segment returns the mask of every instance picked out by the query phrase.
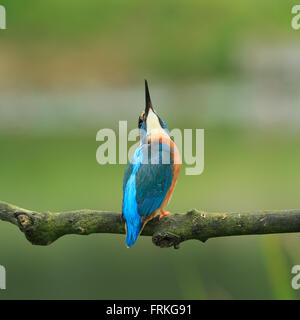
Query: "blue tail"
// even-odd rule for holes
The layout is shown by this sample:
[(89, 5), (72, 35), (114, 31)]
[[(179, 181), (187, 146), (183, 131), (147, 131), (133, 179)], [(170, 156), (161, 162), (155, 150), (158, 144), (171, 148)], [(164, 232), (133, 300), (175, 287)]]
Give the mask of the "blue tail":
[(127, 228), (126, 243), (128, 247), (132, 247), (133, 245), (136, 241), (139, 235), (143, 225), (144, 224), (140, 221), (136, 223), (138, 224), (134, 224), (128, 223), (126, 224)]

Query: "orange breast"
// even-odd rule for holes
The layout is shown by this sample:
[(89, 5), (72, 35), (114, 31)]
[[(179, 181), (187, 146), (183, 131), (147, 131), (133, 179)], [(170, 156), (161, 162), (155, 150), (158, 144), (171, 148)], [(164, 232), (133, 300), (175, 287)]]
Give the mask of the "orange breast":
[(171, 154), (171, 158), (173, 162), (174, 163), (172, 168), (173, 170), (173, 178), (171, 186), (166, 196), (164, 201), (161, 206), (161, 207), (151, 214), (151, 219), (155, 217), (168, 203), (170, 200), (175, 187), (177, 182), (181, 167), (181, 157), (177, 147), (175, 144), (166, 133), (158, 132), (152, 135), (151, 136), (151, 142), (156, 142), (154, 141), (160, 142), (166, 144), (172, 148), (174, 150)]
[(172, 156), (173, 156), (173, 162), (174, 160), (173, 169), (173, 178), (171, 186), (160, 209), (161, 210), (167, 205), (170, 200), (170, 199), (175, 188), (180, 171), (181, 167), (181, 158), (177, 147), (173, 141), (171, 139), (172, 144), (171, 147), (173, 148), (174, 152)]

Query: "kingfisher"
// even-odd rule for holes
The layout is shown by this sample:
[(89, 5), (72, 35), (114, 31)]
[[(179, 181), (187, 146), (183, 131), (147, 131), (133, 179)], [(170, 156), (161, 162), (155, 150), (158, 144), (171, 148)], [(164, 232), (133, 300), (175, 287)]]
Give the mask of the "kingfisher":
[(170, 133), (165, 123), (159, 116), (152, 105), (147, 80), (145, 80), (145, 109), (138, 118), (139, 138), (139, 144), (125, 170), (123, 181), (123, 191), (122, 214), (125, 221), (126, 243), (128, 248), (132, 247), (145, 226), (152, 219), (159, 214), (159, 219), (171, 213), (164, 210), (170, 199), (175, 187), (181, 168), (181, 157), (177, 147), (171, 138)]

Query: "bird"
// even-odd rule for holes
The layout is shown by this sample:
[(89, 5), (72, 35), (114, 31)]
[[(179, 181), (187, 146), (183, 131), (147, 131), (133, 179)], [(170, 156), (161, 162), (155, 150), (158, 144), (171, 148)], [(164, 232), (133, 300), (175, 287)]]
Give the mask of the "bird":
[(181, 167), (181, 157), (178, 148), (170, 137), (170, 133), (164, 121), (159, 117), (152, 104), (147, 80), (145, 80), (145, 109), (140, 115), (138, 119), (139, 137), (139, 144), (127, 166), (124, 173), (123, 186), (122, 216), (125, 221), (126, 245), (129, 248), (133, 246), (146, 224), (160, 213), (159, 220), (171, 212), (163, 210), (169, 202), (177, 182)]

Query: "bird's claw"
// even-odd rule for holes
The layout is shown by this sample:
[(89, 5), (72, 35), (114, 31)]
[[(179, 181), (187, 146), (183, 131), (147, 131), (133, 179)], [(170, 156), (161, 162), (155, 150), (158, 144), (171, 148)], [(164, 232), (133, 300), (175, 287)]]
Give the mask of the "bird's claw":
[(161, 210), (161, 214), (159, 216), (159, 221), (165, 216), (172, 214), (171, 213), (167, 211), (163, 210)]

